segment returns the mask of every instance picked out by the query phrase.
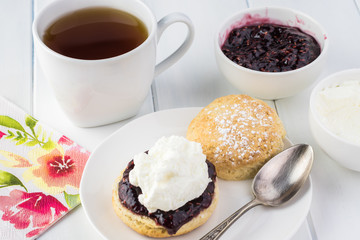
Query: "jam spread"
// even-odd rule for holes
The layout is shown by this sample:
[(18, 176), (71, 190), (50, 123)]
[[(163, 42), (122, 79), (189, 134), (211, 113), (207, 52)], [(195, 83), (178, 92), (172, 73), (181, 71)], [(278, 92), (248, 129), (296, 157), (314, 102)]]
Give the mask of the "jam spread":
[(188, 202), (181, 207), (175, 210), (171, 210), (166, 212), (158, 209), (155, 212), (149, 213), (145, 206), (144, 206), (139, 202), (138, 197), (142, 192), (140, 188), (135, 186), (131, 185), (129, 181), (129, 175), (130, 171), (134, 168), (134, 162), (132, 159), (129, 163), (123, 174), (122, 180), (118, 183), (118, 191), (120, 202), (127, 208), (134, 213), (152, 218), (156, 223), (166, 228), (169, 234), (175, 234), (181, 227), (183, 225), (191, 220), (195, 217), (204, 209), (208, 208), (211, 204), (213, 198), (215, 186), (214, 183), (216, 179), (216, 173), (214, 165), (208, 161), (206, 161), (208, 168), (208, 173), (209, 177), (212, 181), (208, 185), (204, 192), (199, 197)]
[(231, 31), (221, 48), (224, 54), (232, 61), (241, 66), (258, 71), (269, 72), (283, 72), (298, 69), (312, 62), (319, 56), (321, 51), (320, 46), (316, 40), (311, 36), (303, 32), (300, 28), (268, 23), (260, 23), (262, 24), (250, 25), (236, 28)]

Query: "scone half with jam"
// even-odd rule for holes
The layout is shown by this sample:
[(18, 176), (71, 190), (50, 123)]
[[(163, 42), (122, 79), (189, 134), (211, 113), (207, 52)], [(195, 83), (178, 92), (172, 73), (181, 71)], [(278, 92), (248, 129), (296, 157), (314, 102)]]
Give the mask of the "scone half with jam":
[(138, 233), (151, 237), (161, 238), (181, 235), (191, 231), (205, 223), (212, 214), (217, 205), (218, 195), (218, 188), (216, 180), (216, 173), (214, 165), (210, 162), (206, 160), (206, 156), (202, 152), (202, 146), (198, 143), (192, 142), (183, 137), (177, 136), (161, 137), (150, 150), (136, 155), (134, 157), (116, 180), (113, 189), (112, 199), (113, 207), (116, 213), (123, 221), (127, 225)]

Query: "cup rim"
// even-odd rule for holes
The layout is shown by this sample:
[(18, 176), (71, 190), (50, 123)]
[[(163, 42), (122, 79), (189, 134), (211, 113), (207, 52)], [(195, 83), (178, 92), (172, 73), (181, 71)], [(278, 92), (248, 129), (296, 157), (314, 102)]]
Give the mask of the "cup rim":
[[(61, 54), (55, 51), (50, 48), (43, 42), (37, 29), (39, 22), (39, 20), (45, 13), (49, 8), (52, 8), (59, 4), (65, 3), (66, 4), (70, 4), (63, 0), (55, 0), (47, 5), (41, 9), (33, 21), (32, 28), (32, 34), (34, 41), (38, 42), (40, 47), (44, 49), (47, 53), (51, 54), (56, 57), (62, 59), (60, 60), (72, 61), (80, 63), (95, 63), (112, 61), (116, 61), (123, 58), (136, 54), (142, 48), (150, 43), (155, 36), (157, 29), (157, 24), (156, 19), (154, 15), (147, 5), (143, 2), (139, 0), (132, 0), (132, 2), (137, 2), (135, 3), (143, 7), (150, 17), (152, 30), (148, 35), (144, 42), (135, 48), (125, 53), (113, 57), (98, 59), (88, 60), (90, 59), (82, 59), (70, 57)], [(88, 8), (85, 6), (83, 7), (77, 8), (71, 11), (67, 11), (66, 13), (70, 13), (70, 12), (78, 10)], [(106, 7), (106, 1), (103, 0), (103, 2), (97, 6), (99, 7)], [(59, 17), (54, 20), (56, 21)], [(84, 3), (86, 4), (86, 0)], [(139, 20), (143, 21), (142, 19)]]
[(318, 82), (311, 92), (310, 96), (309, 105), (309, 112), (313, 117), (314, 120), (321, 129), (338, 141), (351, 146), (359, 148), (360, 144), (355, 143), (343, 137), (341, 137), (336, 134), (332, 131), (326, 126), (324, 124), (321, 120), (318, 112), (316, 109), (316, 97), (319, 92), (320, 91), (324, 88), (330, 86), (329, 82), (344, 82), (349, 80), (345, 80), (347, 79), (337, 81), (336, 79), (341, 79), (338, 77), (340, 77), (345, 74), (356, 73), (360, 74), (360, 68), (350, 68), (352, 69), (348, 69), (333, 73)]
[[(215, 49), (217, 53), (223, 60), (237, 69), (250, 73), (262, 75), (266, 76), (270, 74), (274, 76), (281, 75), (288, 75), (293, 74), (304, 71), (311, 67), (322, 60), (325, 56), (328, 50), (329, 43), (328, 34), (320, 23), (310, 16), (304, 13), (294, 9), (290, 8), (275, 6), (267, 6), (265, 7), (248, 8), (237, 12), (228, 17), (223, 21), (221, 23), (217, 29), (215, 36)], [(269, 9), (275, 9), (283, 11), (291, 12), (297, 15), (304, 16), (312, 22), (318, 26), (321, 31), (324, 38), (324, 45), (321, 49), (320, 55), (313, 61), (306, 65), (300, 68), (293, 70), (282, 72), (264, 72), (252, 69), (247, 68), (239, 65), (235, 63), (225, 56), (225, 55), (221, 50), (219, 39), (219, 33), (223, 30), (226, 23), (230, 22), (230, 20), (240, 15), (244, 15), (244, 14), (263, 10), (267, 11)], [(314, 37), (317, 41), (319, 40)]]

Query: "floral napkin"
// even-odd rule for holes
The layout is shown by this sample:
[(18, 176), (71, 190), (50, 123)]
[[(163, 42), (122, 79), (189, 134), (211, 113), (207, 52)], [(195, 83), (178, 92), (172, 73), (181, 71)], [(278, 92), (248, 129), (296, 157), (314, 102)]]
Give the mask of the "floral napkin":
[(65, 136), (55, 131), (6, 100), (0, 96), (0, 240), (33, 239), (37, 237), (68, 212), (80, 203), (79, 192), (79, 186), (83, 170), (90, 153)]

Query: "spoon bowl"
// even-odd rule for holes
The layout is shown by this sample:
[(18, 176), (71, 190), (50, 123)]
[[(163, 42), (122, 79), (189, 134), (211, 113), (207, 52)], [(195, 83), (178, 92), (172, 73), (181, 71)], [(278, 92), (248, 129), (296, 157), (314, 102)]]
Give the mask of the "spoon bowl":
[(278, 206), (292, 198), (299, 190), (306, 180), (311, 170), (313, 161), (313, 151), (310, 145), (300, 144), (291, 147), (278, 154), (264, 165), (257, 174), (254, 179), (252, 185), (253, 194), (263, 205), (274, 206)]
[(297, 194), (301, 187), (305, 182), (309, 175), (313, 164), (313, 151), (311, 146), (304, 144), (297, 144), (283, 151), (268, 161), (259, 171), (254, 178), (252, 185), (252, 191), (255, 198), (238, 210), (200, 239), (203, 240), (213, 240), (217, 239), (239, 218), (250, 209), (258, 205), (273, 206), (278, 206), (288, 201)]

